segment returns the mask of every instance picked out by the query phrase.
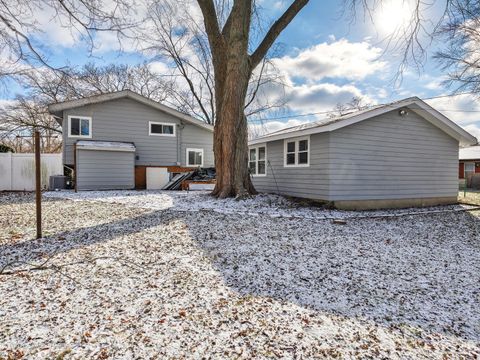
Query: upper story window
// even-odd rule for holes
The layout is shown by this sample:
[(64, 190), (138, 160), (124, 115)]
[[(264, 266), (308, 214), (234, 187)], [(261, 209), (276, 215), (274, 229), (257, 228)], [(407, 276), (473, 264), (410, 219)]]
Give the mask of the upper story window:
[(303, 138), (289, 139), (284, 139), (284, 167), (304, 167), (309, 166), (310, 154), (310, 137), (301, 137)]
[(76, 116), (68, 116), (68, 137), (85, 138), (92, 138), (92, 117)]
[(195, 149), (187, 148), (186, 152), (187, 162), (187, 166), (198, 166), (203, 167), (203, 163), (204, 153), (203, 149)]
[(266, 174), (266, 145), (258, 145), (249, 149), (249, 171), (252, 176), (265, 176)]
[(175, 124), (170, 123), (150, 122), (149, 123), (149, 135), (160, 136), (175, 136)]

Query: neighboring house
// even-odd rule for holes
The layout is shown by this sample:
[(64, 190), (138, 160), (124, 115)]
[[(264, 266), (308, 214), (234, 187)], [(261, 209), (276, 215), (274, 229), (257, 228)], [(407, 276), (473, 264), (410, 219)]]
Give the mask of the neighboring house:
[(478, 145), (476, 146), (467, 147), (459, 149), (459, 179), (464, 179), (468, 178), (469, 174), (480, 173), (480, 146)]
[(76, 184), (79, 190), (145, 188), (147, 167), (163, 167), (172, 173), (194, 167), (214, 167), (213, 144), (213, 126), (128, 90), (49, 105), (49, 112), (56, 117), (63, 130), (63, 162), (67, 167), (75, 169)]
[(477, 139), (417, 97), (413, 97), (390, 104), (352, 113), (333, 119), (327, 119), (281, 130), (253, 140), (249, 141), (249, 166), (255, 188), (260, 191), (331, 202), (338, 208), (357, 209), (421, 206), (456, 203), (458, 191), (458, 147), (476, 144)]

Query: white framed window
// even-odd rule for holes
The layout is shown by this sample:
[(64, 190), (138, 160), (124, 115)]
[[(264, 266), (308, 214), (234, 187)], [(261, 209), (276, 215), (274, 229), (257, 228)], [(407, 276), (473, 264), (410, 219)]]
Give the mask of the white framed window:
[(310, 137), (306, 135), (306, 137), (287, 139), (284, 140), (284, 167), (308, 167), (310, 162)]
[(92, 138), (92, 118), (90, 117), (70, 115), (68, 118), (68, 137), (75, 138)]
[(171, 123), (154, 122), (150, 121), (149, 124), (149, 135), (154, 136), (169, 136), (173, 137), (176, 136), (176, 128), (175, 124)]
[(204, 151), (203, 149), (199, 149), (187, 148), (186, 150), (186, 154), (187, 166), (198, 166), (203, 167)]
[(467, 179), (467, 177), (471, 174), (475, 173), (475, 163), (473, 162), (465, 162), (464, 165), (464, 178)]
[(249, 167), (249, 171), (252, 176), (266, 176), (267, 172), (267, 161), (266, 144), (261, 144), (263, 145), (258, 145), (254, 147), (249, 147), (249, 161), (248, 165)]

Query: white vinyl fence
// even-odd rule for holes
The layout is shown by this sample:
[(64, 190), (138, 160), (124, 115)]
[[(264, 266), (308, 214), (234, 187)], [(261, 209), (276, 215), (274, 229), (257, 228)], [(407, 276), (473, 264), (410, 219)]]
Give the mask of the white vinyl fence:
[[(0, 191), (5, 190), (11, 190), (30, 191), (35, 189), (35, 155), (32, 153), (0, 153)], [(52, 175), (63, 175), (62, 154), (41, 154), (41, 178), (42, 188), (48, 188), (49, 177)]]

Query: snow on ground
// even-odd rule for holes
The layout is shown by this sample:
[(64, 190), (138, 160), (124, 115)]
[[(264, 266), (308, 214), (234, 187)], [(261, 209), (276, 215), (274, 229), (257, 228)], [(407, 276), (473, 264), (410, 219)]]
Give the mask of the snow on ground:
[(480, 191), (476, 190), (469, 190), (465, 192), (460, 190), (459, 194), (459, 201), (470, 204), (473, 204), (480, 205)]
[(457, 205), (437, 207), (400, 209), (373, 211), (348, 211), (330, 210), (319, 207), (304, 206), (279, 195), (271, 194), (261, 194), (244, 200), (228, 199), (218, 199), (210, 196), (208, 191), (194, 191), (190, 192), (180, 191), (85, 191), (76, 193), (72, 191), (59, 191), (55, 192), (47, 192), (45, 196), (51, 198), (63, 198), (78, 201), (98, 201), (125, 205), (130, 207), (155, 210), (164, 210), (168, 209), (178, 211), (210, 211), (227, 214), (248, 215), (252, 216), (259, 215), (266, 215), (274, 217), (280, 217), (310, 219), (327, 219), (369, 217), (384, 217), (423, 213), (454, 211), (462, 211), (473, 207), (468, 205)]
[[(44, 204), (44, 226), (46, 237), (40, 240), (32, 240), (35, 231), (33, 198), (31, 194), (0, 195), (0, 353), (0, 357), (99, 359), (164, 358), (333, 358), (479, 358), (480, 352), (480, 211), (452, 211), (453, 207), (437, 208), (437, 212), (382, 218), (349, 218), (346, 225), (306, 218), (278, 217), (289, 212), (310, 212), (320, 219), (328, 210), (296, 208), (283, 198), (259, 197), (248, 200), (255, 207), (252, 211), (243, 202), (211, 200), (203, 193), (177, 193), (168, 198), (166, 193), (144, 194), (120, 192), (114, 194), (78, 193), (74, 201), (50, 196)], [(171, 201), (170, 205), (154, 204), (159, 201)], [(399, 210), (382, 214), (406, 214)], [(199, 211), (206, 207), (215, 211)]]

